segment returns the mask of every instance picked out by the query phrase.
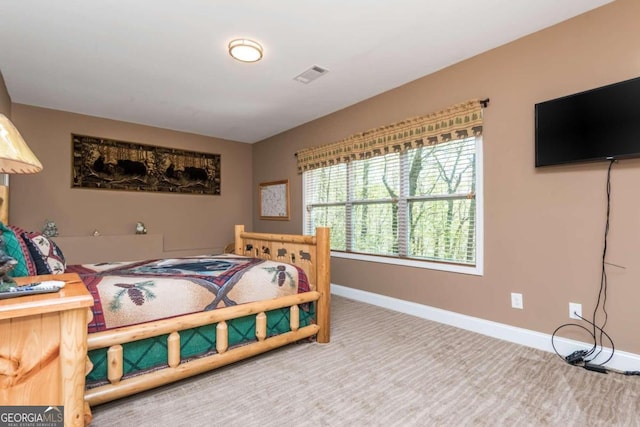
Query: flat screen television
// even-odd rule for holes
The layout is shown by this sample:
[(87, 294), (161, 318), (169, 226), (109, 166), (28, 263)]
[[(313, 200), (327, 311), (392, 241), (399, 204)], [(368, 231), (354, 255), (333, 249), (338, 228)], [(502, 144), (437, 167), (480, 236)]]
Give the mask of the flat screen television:
[(535, 104), (535, 167), (573, 163), (613, 160), (640, 157), (640, 77), (633, 79)]

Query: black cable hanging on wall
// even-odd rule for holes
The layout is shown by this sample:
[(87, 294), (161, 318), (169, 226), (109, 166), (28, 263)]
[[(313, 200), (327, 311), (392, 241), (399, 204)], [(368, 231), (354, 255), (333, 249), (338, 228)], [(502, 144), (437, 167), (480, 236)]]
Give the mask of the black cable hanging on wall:
[[(574, 323), (567, 323), (560, 326), (553, 332), (551, 339), (551, 343), (555, 353), (569, 364), (582, 366), (586, 369), (598, 372), (606, 373), (607, 369), (604, 367), (613, 357), (615, 350), (615, 346), (612, 339), (604, 330), (608, 320), (608, 314), (606, 310), (607, 290), (606, 258), (611, 208), (611, 173), (612, 167), (616, 160), (611, 158), (607, 173), (606, 191), (607, 197), (606, 219), (604, 237), (604, 244), (602, 257), (601, 276), (600, 286), (596, 305), (594, 309), (591, 321), (574, 313), (577, 316), (591, 326), (591, 330), (581, 325)], [(557, 350), (554, 343), (554, 339), (559, 330), (567, 327), (577, 327), (586, 330), (591, 336), (593, 340), (593, 346), (588, 350), (577, 350), (566, 356), (562, 356)], [(604, 345), (602, 340), (606, 337), (611, 346), (611, 353), (605, 361), (600, 363), (594, 363), (595, 359), (602, 353)], [(600, 307), (604, 316), (602, 325), (597, 325), (597, 315)], [(630, 375), (635, 373), (627, 371), (625, 374)]]

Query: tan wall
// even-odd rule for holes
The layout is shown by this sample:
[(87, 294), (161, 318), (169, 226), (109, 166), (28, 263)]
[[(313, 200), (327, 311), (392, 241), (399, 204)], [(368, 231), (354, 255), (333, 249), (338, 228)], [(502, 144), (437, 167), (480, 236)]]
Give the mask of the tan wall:
[(1, 72), (0, 73), (0, 113), (1, 113), (10, 118), (11, 118), (11, 99), (9, 94), (7, 90), (5, 82)]
[[(233, 239), (233, 226), (236, 222), (251, 225), (252, 202), (249, 195), (252, 187), (251, 162), (251, 145), (111, 120), (18, 104), (13, 104), (12, 120), (34, 152), (45, 166), (43, 172), (31, 175), (15, 175), (11, 177), (10, 222), (29, 230), (40, 230), (47, 218), (55, 220), (61, 236), (88, 236), (96, 229), (104, 236), (134, 234), (136, 221), (143, 221), (150, 233), (164, 235), (164, 250), (167, 255), (219, 251)], [(71, 133), (75, 133), (119, 140), (221, 154), (222, 196), (213, 196), (79, 189), (71, 189)]]
[[(484, 158), (484, 190), (485, 274), (481, 277), (333, 258), (331, 282), (546, 333), (568, 321), (568, 302), (582, 302), (584, 315), (593, 310), (599, 287), (606, 205), (605, 187), (607, 163), (534, 169), (534, 103), (639, 76), (640, 72), (640, 29), (636, 20), (640, 13), (640, 3), (636, 0), (619, 0), (604, 7), (463, 62), (254, 145), (254, 206), (257, 200), (256, 183), (288, 178), (291, 182), (292, 221), (287, 222), (261, 221), (254, 211), (254, 226), (259, 231), (282, 231), (296, 233), (302, 229), (301, 178), (296, 173), (293, 153), (301, 148), (335, 141), (351, 134), (436, 110), (472, 98), (491, 98), (490, 105), (485, 111)], [(640, 354), (640, 341), (637, 334), (640, 317), (637, 305), (640, 300), (640, 271), (638, 267), (640, 240), (640, 160), (626, 160), (614, 165), (612, 176), (612, 212), (607, 261), (627, 268), (609, 267), (608, 330), (618, 349)], [(524, 293), (524, 311), (510, 308), (510, 292)]]

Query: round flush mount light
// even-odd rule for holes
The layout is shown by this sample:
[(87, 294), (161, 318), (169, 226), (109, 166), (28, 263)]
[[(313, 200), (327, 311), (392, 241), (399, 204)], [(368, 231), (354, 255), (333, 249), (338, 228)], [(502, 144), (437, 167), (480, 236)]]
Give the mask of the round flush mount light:
[(235, 39), (230, 42), (228, 47), (230, 55), (235, 59), (244, 62), (255, 62), (260, 60), (263, 55), (263, 49), (261, 45), (253, 40), (245, 39)]

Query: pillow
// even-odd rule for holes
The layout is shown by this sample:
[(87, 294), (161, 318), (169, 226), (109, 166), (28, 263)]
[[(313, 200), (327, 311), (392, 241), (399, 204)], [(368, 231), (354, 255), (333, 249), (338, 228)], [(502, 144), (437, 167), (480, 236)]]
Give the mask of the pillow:
[(0, 228), (4, 242), (4, 250), (7, 255), (15, 259), (17, 262), (13, 270), (8, 273), (8, 276), (15, 277), (31, 276), (26, 260), (28, 259), (29, 255), (28, 251), (23, 253), (22, 247), (19, 241), (19, 237), (12, 230), (0, 222)]
[(36, 269), (38, 275), (49, 274), (63, 274), (66, 268), (66, 264), (63, 253), (53, 241), (41, 233), (37, 232), (29, 233), (25, 232), (21, 236), (27, 247), (35, 265)]
[(29, 276), (37, 275), (37, 270), (29, 251), (29, 250), (21, 236), (26, 231), (18, 226), (9, 225), (8, 228), (12, 230), (17, 241), (20, 246), (21, 251), (24, 257), (27, 270)]

